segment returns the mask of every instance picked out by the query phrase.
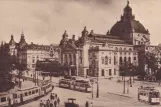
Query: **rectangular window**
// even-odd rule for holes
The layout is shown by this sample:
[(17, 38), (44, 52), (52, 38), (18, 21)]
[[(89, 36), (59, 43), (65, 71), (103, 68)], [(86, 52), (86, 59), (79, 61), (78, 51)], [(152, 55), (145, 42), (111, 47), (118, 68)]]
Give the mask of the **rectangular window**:
[(102, 69), (102, 76), (105, 76), (104, 71), (104, 69)]
[(33, 58), (32, 63), (35, 63), (35, 60)]
[(134, 60), (136, 60), (136, 57), (134, 57)]
[(29, 95), (31, 95), (31, 91), (30, 90)]
[(37, 88), (36, 93), (38, 93), (38, 89)]
[(112, 69), (109, 69), (109, 76), (113, 75), (112, 74), (111, 71), (112, 73)]
[(35, 91), (32, 91), (32, 94), (35, 94)]
[(27, 92), (26, 91), (25, 96), (27, 96)]
[(111, 64), (111, 59), (109, 59), (109, 64)]
[(114, 75), (116, 75), (116, 69), (114, 69)]
[(104, 64), (104, 59), (102, 59), (102, 64)]
[(1, 98), (1, 102), (6, 102), (6, 97), (2, 97), (4, 98)]

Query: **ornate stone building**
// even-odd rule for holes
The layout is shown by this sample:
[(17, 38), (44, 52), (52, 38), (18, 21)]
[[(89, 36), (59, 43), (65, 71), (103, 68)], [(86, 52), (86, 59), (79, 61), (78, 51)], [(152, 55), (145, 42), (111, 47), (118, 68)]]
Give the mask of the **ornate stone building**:
[[(140, 64), (138, 65), (143, 69), (141, 70), (145, 70), (145, 68), (144, 57), (140, 53), (143, 51), (139, 50), (145, 47), (151, 47), (150, 44), (150, 34), (149, 32), (139, 21), (135, 20), (135, 17), (132, 12), (132, 8), (130, 6), (128, 1), (126, 6), (124, 9), (123, 15), (121, 15), (121, 19), (114, 24), (110, 31), (109, 31), (105, 34), (100, 34), (94, 33), (93, 29), (90, 33), (89, 33), (86, 27), (83, 29), (81, 37), (76, 40), (74, 35), (72, 39), (68, 39), (68, 35), (66, 31), (65, 32), (60, 43), (61, 53), (61, 63), (65, 65), (70, 67), (71, 65), (75, 67), (75, 70), (73, 70), (73, 75), (75, 74), (81, 76), (97, 76), (97, 72), (100, 77), (119, 76), (119, 68), (124, 62), (128, 61), (136, 65)], [(97, 70), (93, 70), (91, 69), (95, 66), (97, 66)], [(93, 65), (93, 61), (94, 60), (98, 63), (94, 65)]]
[(50, 60), (55, 60), (59, 61), (60, 57), (59, 55), (60, 51), (59, 47), (56, 45), (41, 45), (35, 44), (31, 42), (31, 44), (26, 43), (25, 37), (22, 31), (21, 37), (19, 43), (16, 43), (14, 39), (14, 37), (15, 36), (11, 35), (11, 41), (10, 39), (9, 43), (5, 43), (4, 45), (5, 45), (6, 52), (8, 52), (13, 56), (17, 56), (19, 58), (20, 62), (26, 66), (26, 68), (31, 69), (35, 69), (36, 62), (39, 60), (42, 61), (47, 59)]

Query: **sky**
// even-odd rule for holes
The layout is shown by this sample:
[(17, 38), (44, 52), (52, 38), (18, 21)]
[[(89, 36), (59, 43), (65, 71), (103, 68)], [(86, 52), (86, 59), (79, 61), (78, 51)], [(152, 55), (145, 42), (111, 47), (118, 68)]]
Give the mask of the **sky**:
[[(86, 25), (88, 31), (94, 30), (95, 33), (106, 34), (107, 31), (111, 29), (111, 28), (116, 22), (120, 20), (120, 17), (123, 13), (123, 9), (127, 4), (127, 0), (0, 0), (0, 41), (4, 41), (9, 42), (12, 33), (16, 42), (19, 42), (22, 31), (24, 32), (25, 38), (28, 43), (33, 42), (37, 44), (51, 44), (59, 43), (65, 30), (67, 30), (70, 39), (74, 34), (77, 37), (81, 36), (81, 32)], [(148, 29), (151, 35), (151, 44), (154, 45), (161, 43), (161, 10), (160, 8), (161, 0), (129, 0), (131, 6), (133, 10), (133, 14), (135, 15), (135, 19), (142, 23), (146, 29)]]

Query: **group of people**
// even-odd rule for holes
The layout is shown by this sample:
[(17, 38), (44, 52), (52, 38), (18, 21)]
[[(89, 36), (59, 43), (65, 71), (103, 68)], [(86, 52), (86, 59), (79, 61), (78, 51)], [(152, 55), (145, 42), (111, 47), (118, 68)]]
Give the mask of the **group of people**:
[(40, 103), (40, 107), (58, 107), (59, 103), (60, 105), (60, 100), (56, 93), (51, 93), (50, 98), (50, 99), (42, 101), (41, 99)]

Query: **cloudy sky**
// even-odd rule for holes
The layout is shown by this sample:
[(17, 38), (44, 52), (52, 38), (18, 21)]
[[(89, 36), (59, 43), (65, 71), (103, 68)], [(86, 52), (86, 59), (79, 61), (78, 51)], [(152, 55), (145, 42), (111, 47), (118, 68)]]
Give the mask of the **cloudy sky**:
[[(123, 8), (127, 5), (127, 0), (0, 0), (0, 40), (4, 40), (8, 42), (12, 33), (14, 35), (15, 41), (19, 42), (21, 32), (23, 31), (25, 35), (26, 40), (28, 43), (33, 42), (40, 44), (44, 44), (59, 43), (60, 39), (61, 39), (64, 32), (66, 29), (70, 38), (74, 33), (78, 38), (85, 25), (89, 31), (94, 29), (94, 32), (104, 34), (119, 20), (122, 13), (123, 13)], [(138, 20), (146, 27), (144, 28), (149, 29), (151, 35), (151, 43), (155, 45), (161, 42), (161, 10), (160, 3), (161, 5), (161, 0), (130, 0), (130, 5), (137, 20)]]

